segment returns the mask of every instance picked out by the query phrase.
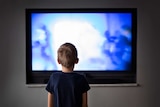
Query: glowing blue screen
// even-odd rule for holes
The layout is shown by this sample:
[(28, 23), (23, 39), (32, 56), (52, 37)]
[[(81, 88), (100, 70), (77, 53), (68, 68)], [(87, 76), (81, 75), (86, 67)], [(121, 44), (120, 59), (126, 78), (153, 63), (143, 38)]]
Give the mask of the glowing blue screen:
[(32, 71), (40, 70), (38, 71), (51, 70), (61, 70), (61, 66), (57, 62), (57, 50), (62, 43), (68, 42), (73, 43), (76, 47), (78, 51), (79, 63), (75, 65), (75, 70), (90, 70), (94, 71), (100, 70), (104, 71), (108, 70), (112, 70), (121, 71), (130, 69), (132, 53), (132, 14), (130, 13), (32, 13), (31, 18), (32, 54)]

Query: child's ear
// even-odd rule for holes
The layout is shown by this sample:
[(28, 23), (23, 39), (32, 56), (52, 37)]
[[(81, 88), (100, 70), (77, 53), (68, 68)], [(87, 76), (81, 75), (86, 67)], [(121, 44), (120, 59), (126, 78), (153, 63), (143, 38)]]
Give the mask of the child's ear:
[(58, 64), (61, 64), (59, 58), (57, 60)]
[(76, 65), (79, 61), (79, 58), (78, 57), (75, 63)]

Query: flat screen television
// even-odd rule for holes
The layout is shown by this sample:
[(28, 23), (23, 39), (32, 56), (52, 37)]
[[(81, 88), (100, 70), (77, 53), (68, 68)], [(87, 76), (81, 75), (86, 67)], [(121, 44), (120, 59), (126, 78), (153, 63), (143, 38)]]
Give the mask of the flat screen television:
[(68, 42), (72, 43), (76, 46), (78, 51), (79, 63), (75, 65), (75, 72), (79, 73), (85, 76), (90, 84), (115, 84), (136, 83), (136, 48), (137, 26), (137, 8), (80, 8), (46, 9), (35, 9), (26, 9), (26, 84), (46, 84), (51, 74), (57, 72), (61, 72), (61, 66), (57, 62), (57, 50), (61, 44)]

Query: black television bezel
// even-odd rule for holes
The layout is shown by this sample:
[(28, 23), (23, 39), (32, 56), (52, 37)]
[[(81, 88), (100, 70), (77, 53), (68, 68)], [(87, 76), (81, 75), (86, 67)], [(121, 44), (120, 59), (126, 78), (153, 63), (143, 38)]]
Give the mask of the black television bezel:
[(136, 83), (136, 73), (137, 75), (136, 66), (136, 58), (137, 50), (136, 52), (137, 46), (137, 8), (62, 8), (57, 9), (51, 8), (53, 9), (32, 8), (28, 8), (25, 10), (26, 20), (26, 84), (46, 84), (51, 74), (55, 72), (60, 72), (58, 71), (32, 71), (32, 58), (31, 35), (31, 13), (47, 13), (45, 12), (51, 13), (51, 12), (55, 13), (76, 12), (98, 12), (117, 13), (123, 13), (127, 12), (132, 13), (132, 55), (132, 67), (131, 71), (106, 71), (108, 72), (100, 71), (74, 71), (81, 74), (85, 76), (90, 84), (127, 84)]

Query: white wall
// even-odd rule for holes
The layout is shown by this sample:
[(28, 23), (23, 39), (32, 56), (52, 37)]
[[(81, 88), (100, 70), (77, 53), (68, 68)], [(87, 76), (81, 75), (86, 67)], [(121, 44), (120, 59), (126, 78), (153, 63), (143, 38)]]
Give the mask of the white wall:
[(160, 56), (160, 49), (158, 45), (160, 41), (159, 25), (160, 23), (159, 6), (156, 0), (149, 1), (143, 0), (95, 0), (46, 0), (1, 0), (0, 3), (0, 66), (0, 107), (47, 107), (47, 93), (43, 87), (39, 88), (28, 88), (25, 84), (25, 21), (25, 8), (60, 8), (81, 7), (79, 8), (88, 7), (115, 7), (133, 7), (138, 8), (138, 23), (137, 62), (137, 71), (138, 83), (142, 86), (136, 87), (91, 87), (91, 90), (89, 92), (89, 107), (160, 107), (160, 103), (158, 102), (160, 98), (160, 94), (159, 92), (160, 88), (159, 80), (160, 82), (159, 76), (160, 66), (159, 62)]

